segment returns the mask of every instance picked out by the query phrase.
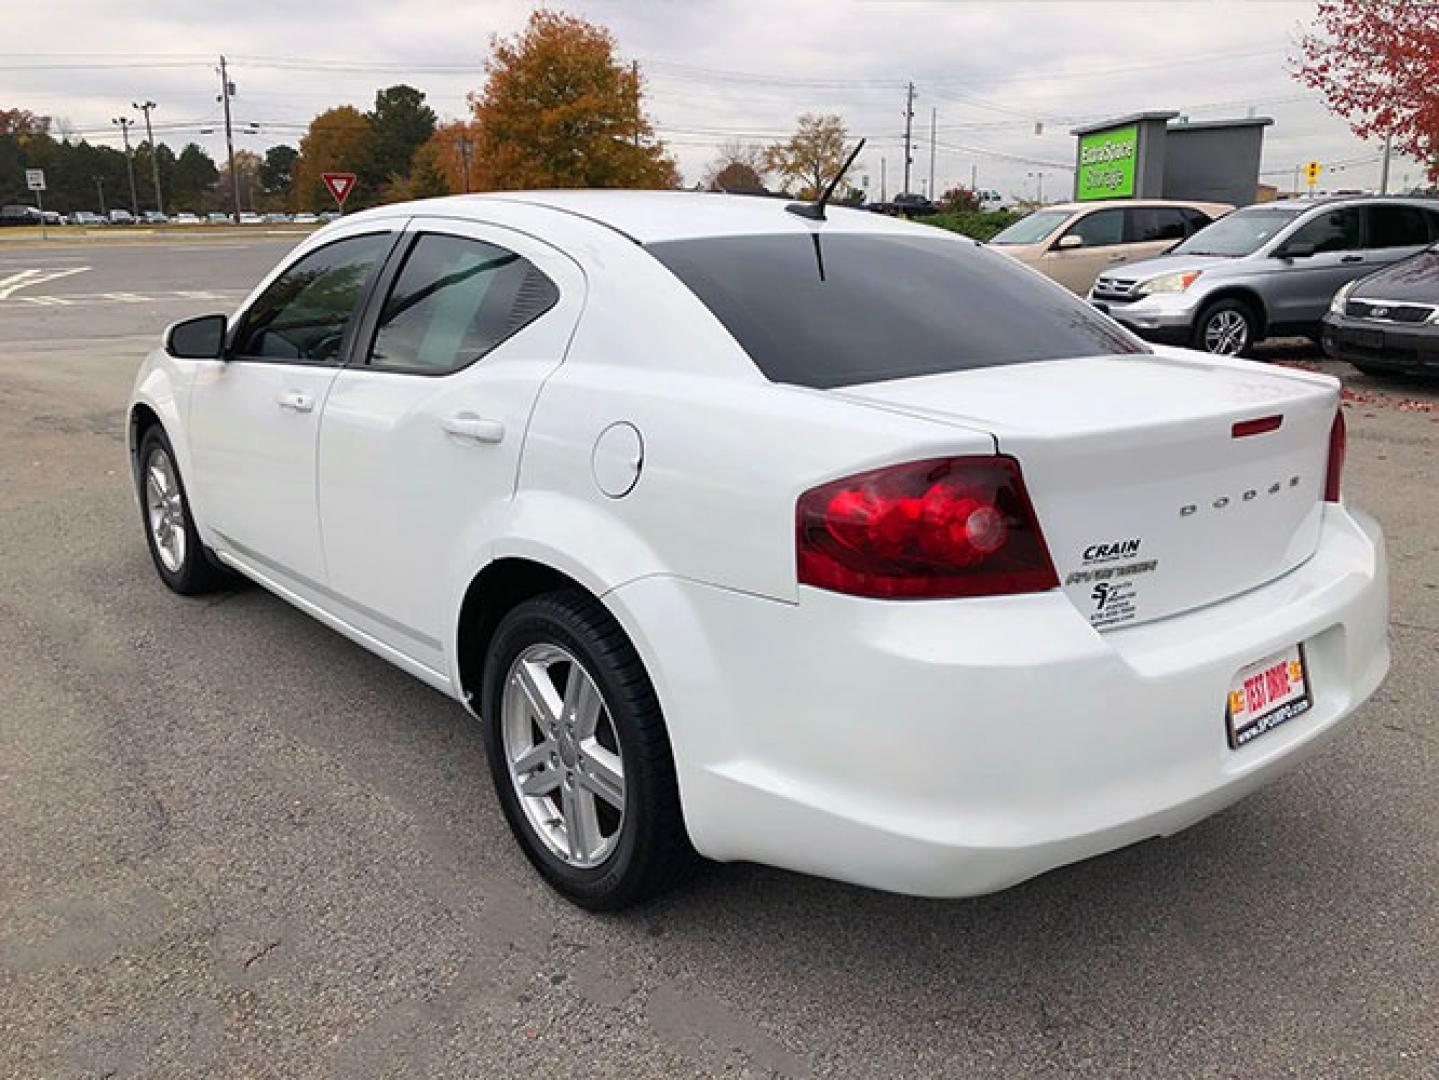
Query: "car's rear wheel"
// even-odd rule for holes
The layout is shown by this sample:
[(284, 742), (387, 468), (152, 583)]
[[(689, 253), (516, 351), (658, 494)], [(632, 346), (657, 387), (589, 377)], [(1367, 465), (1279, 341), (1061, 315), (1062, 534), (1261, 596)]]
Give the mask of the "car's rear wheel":
[(142, 435), (139, 448), (137, 482), (147, 544), (156, 569), (163, 582), (172, 590), (183, 595), (194, 595), (220, 590), (234, 584), (233, 576), (213, 562), (196, 529), (172, 446), (160, 425), (152, 425)]
[(670, 743), (655, 691), (632, 644), (604, 606), (579, 591), (565, 590), (534, 597), (513, 609), (497, 626), (485, 665), (481, 710), (492, 777), (507, 821), (530, 861), (553, 887), (577, 904), (595, 910), (612, 910), (646, 900), (673, 885), (696, 860), (684, 828)]
[(1236, 299), (1222, 299), (1204, 309), (1196, 323), (1192, 343), (1195, 349), (1219, 355), (1234, 356), (1246, 356), (1255, 343), (1257, 334), (1257, 320), (1248, 305)]

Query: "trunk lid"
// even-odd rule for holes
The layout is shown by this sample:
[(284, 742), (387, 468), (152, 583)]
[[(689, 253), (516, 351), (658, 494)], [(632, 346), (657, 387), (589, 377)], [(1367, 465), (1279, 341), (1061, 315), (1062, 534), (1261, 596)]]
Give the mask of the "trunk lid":
[[(858, 402), (988, 431), (1000, 452), (1018, 459), (1062, 587), (1090, 623), (1102, 630), (1156, 619), (1214, 602), (1258, 586), (1295, 568), (1312, 554), (1318, 542), (1329, 440), (1338, 394), (1334, 380), (1302, 373), (1269, 371), (1249, 363), (1178, 352), (1026, 363), (831, 390)], [(1236, 438), (1234, 424), (1280, 416), (1275, 429)]]

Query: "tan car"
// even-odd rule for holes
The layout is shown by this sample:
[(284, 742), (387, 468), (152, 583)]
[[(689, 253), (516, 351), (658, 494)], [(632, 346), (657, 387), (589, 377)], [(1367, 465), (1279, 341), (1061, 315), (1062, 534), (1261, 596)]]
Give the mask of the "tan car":
[(1119, 200), (1059, 204), (1038, 209), (997, 234), (989, 243), (1080, 295), (1085, 295), (1102, 272), (1124, 263), (1155, 257), (1233, 209), (1229, 204), (1160, 200)]

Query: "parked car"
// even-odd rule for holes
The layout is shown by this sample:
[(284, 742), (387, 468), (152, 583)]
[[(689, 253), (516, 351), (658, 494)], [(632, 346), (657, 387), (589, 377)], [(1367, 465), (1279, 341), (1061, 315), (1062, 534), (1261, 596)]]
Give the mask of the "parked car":
[(1347, 361), (1367, 374), (1408, 373), (1439, 374), (1439, 244), (1410, 258), (1339, 288), (1324, 319), (1323, 346), (1327, 355)]
[(40, 212), (36, 207), (20, 204), (0, 206), (0, 226), (15, 226), (38, 225), (43, 221)]
[(1155, 200), (1124, 200), (1061, 204), (1038, 209), (998, 233), (988, 243), (1037, 270), (1079, 295), (1086, 293), (1101, 273), (1114, 266), (1154, 257), (1233, 209), (1228, 204)]
[(59, 212), (51, 210), (41, 211), (42, 220), (46, 225), (59, 226), (65, 224), (64, 218)]
[(1005, 200), (1003, 196), (997, 189), (977, 189), (975, 193), (979, 202), (979, 210), (987, 212), (997, 211), (1005, 208)]
[(240, 224), (258, 224), (262, 223), (262, 218), (257, 212), (242, 212), (240, 215)]
[(179, 212), (172, 218), (172, 223), (179, 225), (195, 225), (199, 224), (201, 220), (198, 215), (190, 212)]
[(342, 215), (339, 211), (331, 209), (319, 212), (317, 216), (318, 221), (325, 223), (329, 223), (338, 220)]
[(99, 214), (87, 211), (76, 211), (70, 215), (70, 224), (87, 227), (98, 227), (107, 224), (107, 220)]
[(931, 216), (939, 212), (938, 207), (926, 197), (917, 193), (901, 193), (894, 196), (893, 200), (865, 204), (864, 209), (874, 212), (896, 216), (918, 217)]
[(109, 211), (109, 220), (111, 225), (131, 225), (136, 223), (136, 218), (132, 215), (130, 211), (122, 209), (113, 209)]
[(142, 220), (143, 224), (156, 225), (168, 224), (169, 220), (168, 216), (161, 212), (154, 210), (142, 212)]
[(1439, 204), (1425, 200), (1363, 197), (1316, 200), (1303, 199), (1253, 205), (1227, 216), (1179, 245), (1167, 256), (1130, 265), (1101, 275), (1090, 294), (1091, 301), (1129, 328), (1152, 340), (1180, 343), (1215, 354), (1245, 355), (1266, 336), (1306, 335), (1319, 339), (1321, 322), (1337, 290), (1349, 282), (1415, 254), (1439, 236)]
[(232, 216), (224, 212), (209, 212), (206, 216), (206, 221), (211, 224), (224, 224), (232, 221)]
[(146, 540), (160, 580), (182, 595), (224, 587), (232, 571), (254, 580), (482, 716), (491, 778), (518, 843), (546, 881), (582, 906), (614, 908), (663, 890), (694, 858), (758, 861), (904, 893), (954, 897), (999, 889), (1064, 863), (1181, 829), (1245, 795), (1319, 748), (1377, 688), (1388, 666), (1385, 564), (1379, 526), (1342, 500), (1343, 424), (1335, 378), (1153, 348), (994, 249), (928, 226), (835, 207), (816, 221), (775, 200), (695, 193), (585, 190), (456, 197), (363, 210), (304, 238), (233, 317), (206, 315), (173, 325), (137, 374), (127, 435)]
[(290, 215), (283, 212), (270, 212), (263, 215), (263, 222), (269, 224), (282, 224), (291, 222)]
[(292, 222), (296, 224), (307, 224), (311, 225), (318, 224), (320, 219), (316, 214), (307, 212), (301, 212), (293, 215)]

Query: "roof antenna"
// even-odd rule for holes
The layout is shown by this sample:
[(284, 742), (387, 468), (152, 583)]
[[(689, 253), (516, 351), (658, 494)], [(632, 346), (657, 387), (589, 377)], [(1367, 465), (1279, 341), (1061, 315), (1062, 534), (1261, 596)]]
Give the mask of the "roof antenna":
[(826, 220), (825, 207), (840, 181), (849, 169), (865, 144), (865, 139), (861, 139), (815, 202), (791, 202), (784, 208), (789, 212), (813, 220), (822, 221)]

